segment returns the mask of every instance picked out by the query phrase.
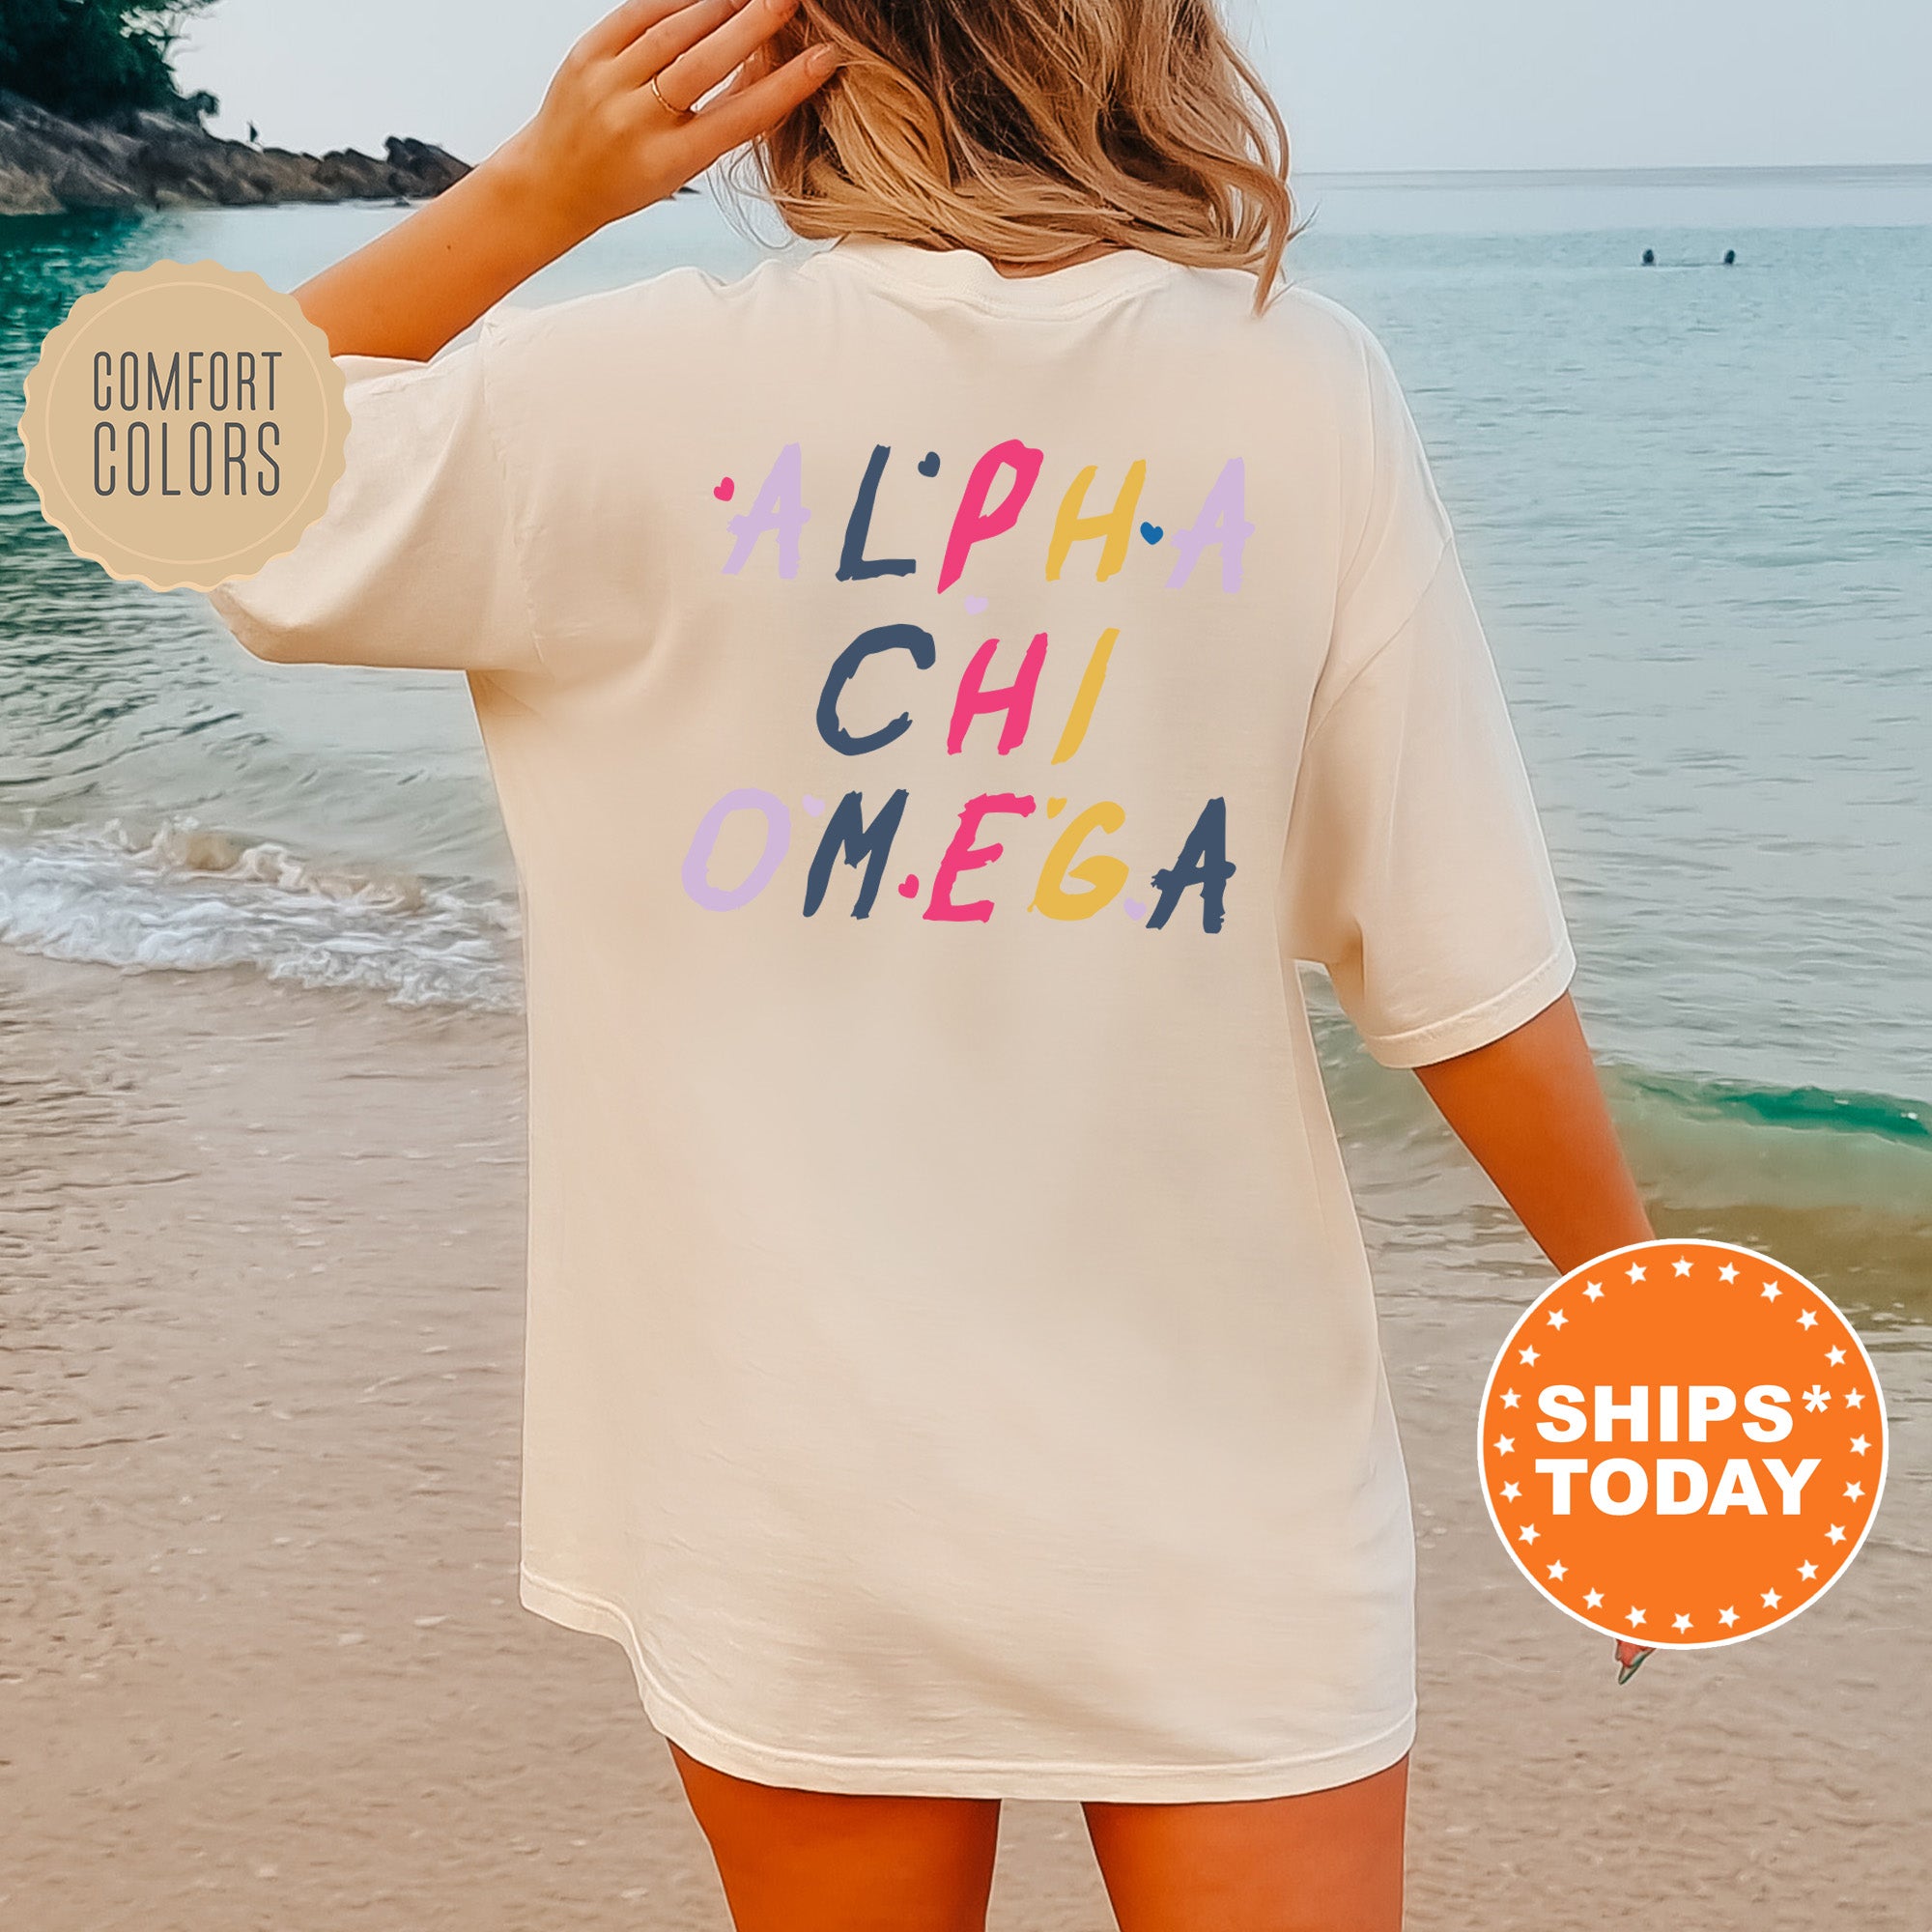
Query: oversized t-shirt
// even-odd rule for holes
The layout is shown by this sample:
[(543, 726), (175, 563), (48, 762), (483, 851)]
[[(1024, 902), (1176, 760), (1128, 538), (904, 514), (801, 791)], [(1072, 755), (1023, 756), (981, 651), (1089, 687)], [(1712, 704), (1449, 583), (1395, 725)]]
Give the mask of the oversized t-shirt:
[(344, 478), (297, 549), (212, 600), (242, 644), (263, 658), (466, 671), (520, 878), (527, 1017), (530, 1170), (521, 1598), (545, 1617), (622, 1643), (651, 1720), (698, 1759), (757, 1781), (833, 1791), (1153, 1801), (1264, 1798), (1344, 1783), (1396, 1762), (1413, 1737), (1412, 1529), (1361, 1244), (1293, 963), (1319, 962), (1374, 1056), (1401, 1067), (1468, 1052), (1526, 1022), (1564, 991), (1574, 965), (1521, 760), (1439, 497), (1388, 359), (1360, 322), (1293, 286), (1253, 314), (1253, 276), (1126, 252), (1012, 280), (977, 255), (854, 238), (727, 281), (691, 269), (550, 307), (504, 311), (427, 364), (344, 357), (353, 421)]

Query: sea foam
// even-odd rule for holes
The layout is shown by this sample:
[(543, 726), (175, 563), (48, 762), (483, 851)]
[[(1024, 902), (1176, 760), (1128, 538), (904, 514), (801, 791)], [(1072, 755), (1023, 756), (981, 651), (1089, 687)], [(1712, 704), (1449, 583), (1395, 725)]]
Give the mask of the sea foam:
[(316, 863), (273, 841), (254, 839), (181, 815), (147, 829), (115, 817), (99, 828), (54, 828), (0, 843), (0, 943), (50, 957), (106, 963), (126, 970), (198, 971), (242, 967), (313, 988), (364, 988), (400, 1005), (511, 1009), (521, 1001), (515, 900), (479, 884), (430, 881), (404, 871)]

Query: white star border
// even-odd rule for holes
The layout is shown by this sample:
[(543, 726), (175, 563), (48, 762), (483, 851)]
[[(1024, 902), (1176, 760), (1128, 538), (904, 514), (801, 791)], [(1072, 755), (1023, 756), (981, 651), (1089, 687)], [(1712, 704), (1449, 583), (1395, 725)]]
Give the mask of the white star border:
[[(1633, 1243), (1596, 1257), (1552, 1283), (1519, 1317), (1491, 1365), (1477, 1416), (1478, 1476), (1486, 1511), (1512, 1562), (1545, 1600), (1588, 1630), (1624, 1641), (1637, 1634), (1654, 1647), (1690, 1651), (1729, 1647), (1777, 1630), (1821, 1599), (1849, 1568), (1876, 1521), (1889, 1469), (1889, 1427), (1882, 1385), (1861, 1336), (1815, 1284), (1768, 1255), (1737, 1244), (1694, 1236)], [(1569, 1321), (1550, 1323), (1554, 1298), (1580, 1285), (1579, 1299), (1595, 1306), (1612, 1282), (1609, 1265), (1630, 1256), (1644, 1259), (1624, 1264), (1623, 1278), (1634, 1285), (1652, 1279), (1655, 1265), (1687, 1262), (1696, 1253), (1721, 1255), (1723, 1265), (1714, 1269), (1721, 1286), (1749, 1287), (1763, 1298), (1777, 1299), (1790, 1288), (1807, 1293), (1837, 1315), (1859, 1354), (1857, 1366), (1843, 1360), (1839, 1344), (1822, 1351), (1828, 1367), (1861, 1367), (1873, 1392), (1872, 1435), (1855, 1435), (1849, 1445), (1854, 1455), (1875, 1455), (1876, 1480), (1863, 1522), (1852, 1543), (1825, 1541), (1825, 1560), (1836, 1565), (1817, 1582), (1817, 1566), (1808, 1556), (1798, 1565), (1800, 1593), (1796, 1602), (1772, 1579), (1756, 1595), (1761, 1608), (1776, 1608), (1779, 1614), (1748, 1631), (1724, 1636), (1703, 1637), (1649, 1628), (1649, 1611), (1639, 1605), (1626, 1606), (1623, 1625), (1592, 1619), (1556, 1596), (1532, 1566), (1559, 1565), (1558, 1580), (1576, 1573), (1547, 1542), (1541, 1523), (1531, 1521), (1535, 1539), (1517, 1541), (1499, 1515), (1488, 1478), (1487, 1421), (1497, 1379), (1512, 1368), (1533, 1367), (1540, 1356), (1529, 1330), (1540, 1328), (1545, 1337), (1557, 1340)], [(1738, 1620), (1735, 1602), (1709, 1614), (1721, 1629)], [(1665, 1284), (1693, 1277), (1694, 1264), (1663, 1277)], [(1593, 1597), (1606, 1613), (1610, 1601), (1593, 1586), (1581, 1594)], [(1801, 1309), (1799, 1325), (1815, 1328), (1816, 1314)], [(1740, 1258), (1762, 1272), (1754, 1284), (1748, 1272), (1736, 1267)], [(1674, 1605), (1664, 1622), (1686, 1612)], [(1634, 1610), (1643, 1619), (1635, 1626), (1628, 1621)], [(1793, 1406), (1804, 1411), (1800, 1390)], [(1861, 1403), (1850, 1405), (1861, 1416)]]

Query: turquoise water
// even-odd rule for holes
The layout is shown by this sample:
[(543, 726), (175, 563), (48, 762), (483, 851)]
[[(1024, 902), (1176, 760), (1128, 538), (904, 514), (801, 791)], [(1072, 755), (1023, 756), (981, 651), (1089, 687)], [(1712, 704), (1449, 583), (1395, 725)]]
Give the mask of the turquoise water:
[[(1644, 1178), (1668, 1226), (1726, 1235), (1858, 1287), (1870, 1305), (1932, 1300), (1932, 172), (1313, 183), (1294, 272), (1355, 308), (1384, 335), (1430, 443), (1514, 707), (1584, 963), (1577, 986)], [(113, 583), (41, 523), (14, 452), (0, 477), (0, 942), (153, 971), (232, 966), (427, 1005), (515, 1005), (515, 894), (461, 679), (349, 670), (293, 674), (252, 661), (217, 630), (198, 597)], [(76, 297), (124, 266), (210, 255), (287, 286), (399, 216), (387, 206), (0, 221), (0, 391), (11, 421), (37, 343)], [(729, 273), (756, 253), (708, 198), (691, 197), (609, 231), (517, 297), (540, 301), (693, 260)], [(1358, 1138), (1428, 1149), (1435, 1129), (1408, 1081), (1391, 1085), (1323, 1024), (1340, 1112)]]

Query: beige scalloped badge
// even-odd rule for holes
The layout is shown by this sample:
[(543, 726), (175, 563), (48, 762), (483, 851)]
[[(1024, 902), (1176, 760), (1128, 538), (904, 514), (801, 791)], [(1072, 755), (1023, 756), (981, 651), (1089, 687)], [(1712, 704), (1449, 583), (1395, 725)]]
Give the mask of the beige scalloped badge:
[(294, 299), (253, 273), (206, 260), (190, 264), (166, 261), (118, 274), (80, 300), (43, 342), (39, 362), (27, 378), (20, 432), (26, 450), (25, 469), (48, 520), (63, 531), (75, 553), (99, 562), (111, 575), (160, 589), (208, 588), (251, 574), (294, 546), (324, 510), (342, 469), (349, 423), (343, 376), (321, 330), (308, 322)]

